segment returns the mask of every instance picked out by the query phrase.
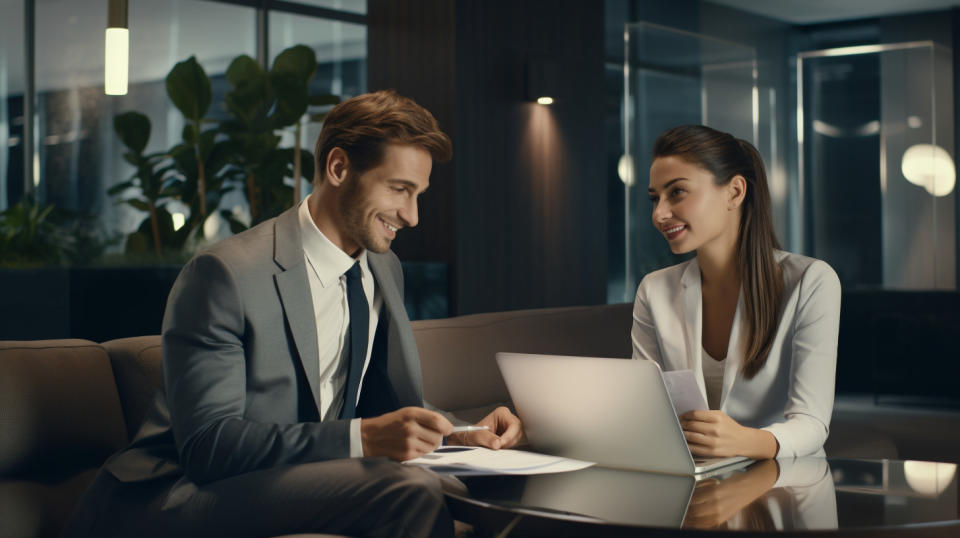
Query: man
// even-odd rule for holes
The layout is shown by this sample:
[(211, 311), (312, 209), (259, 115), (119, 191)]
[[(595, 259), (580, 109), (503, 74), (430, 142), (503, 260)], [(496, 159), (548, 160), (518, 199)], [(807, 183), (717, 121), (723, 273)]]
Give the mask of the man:
[(309, 532), (395, 536), (451, 535), (453, 523), (444, 505), (440, 477), (424, 470), (396, 463), (433, 451), (446, 435), (453, 443), (480, 444), (494, 449), (515, 445), (521, 435), (519, 419), (501, 407), (480, 422), (490, 430), (451, 435), (453, 426), (445, 415), (423, 408), (418, 353), (403, 303), (401, 264), (389, 248), (398, 231), (418, 224), (417, 197), (427, 189), (433, 160), (448, 161), (452, 145), (429, 112), (407, 98), (385, 90), (347, 100), (329, 112), (317, 142), (315, 191), (296, 208), (209, 248), (186, 264), (171, 292), (163, 324), (163, 362), (165, 385), (132, 445), (107, 462), (76, 514), (69, 531), (80, 536), (204, 535), (263, 536)]

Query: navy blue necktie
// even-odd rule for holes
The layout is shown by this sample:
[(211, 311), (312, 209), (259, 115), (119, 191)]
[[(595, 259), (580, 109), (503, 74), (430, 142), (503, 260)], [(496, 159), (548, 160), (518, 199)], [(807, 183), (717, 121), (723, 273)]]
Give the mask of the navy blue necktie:
[(347, 419), (355, 418), (356, 412), (357, 395), (359, 390), (368, 342), (369, 324), (369, 306), (362, 285), (362, 276), (358, 261), (345, 273), (347, 281), (347, 299), (350, 317), (346, 340), (349, 346), (349, 355), (350, 359), (348, 376), (344, 392), (344, 403), (340, 418)]

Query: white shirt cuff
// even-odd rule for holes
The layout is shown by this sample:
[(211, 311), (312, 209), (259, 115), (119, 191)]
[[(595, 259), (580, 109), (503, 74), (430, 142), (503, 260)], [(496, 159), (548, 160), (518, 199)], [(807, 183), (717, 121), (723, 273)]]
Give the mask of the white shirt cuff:
[(361, 458), (364, 456), (363, 451), (361, 433), (361, 418), (355, 418), (350, 421), (350, 458)]

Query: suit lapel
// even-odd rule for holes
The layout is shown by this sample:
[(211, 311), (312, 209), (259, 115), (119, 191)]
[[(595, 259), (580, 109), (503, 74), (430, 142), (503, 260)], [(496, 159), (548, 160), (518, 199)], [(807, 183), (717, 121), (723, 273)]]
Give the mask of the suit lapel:
[[(386, 345), (378, 349), (385, 349), (387, 356), (382, 358), (386, 364), (386, 370), (390, 383), (400, 402), (418, 402), (422, 400), (419, 378), (419, 371), (412, 371), (414, 366), (419, 367), (418, 362), (410, 359), (411, 354), (416, 359), (416, 347), (397, 280), (393, 277), (388, 256), (368, 252), (368, 263), (382, 297), (386, 316), (381, 315), (380, 323), (390, 323), (386, 332), (387, 340)], [(403, 332), (409, 333), (404, 337)], [(375, 358), (371, 357), (371, 364)]]
[(275, 244), (274, 259), (283, 271), (274, 276), (284, 313), (285, 321), (291, 333), (317, 408), (319, 413), (319, 368), (316, 325), (301, 237), (298, 216), (299, 207), (295, 206), (278, 217), (274, 224)]
[(688, 365), (694, 372), (697, 383), (705, 402), (707, 399), (702, 367), (702, 304), (701, 275), (697, 259), (693, 258), (685, 269), (681, 277), (681, 282), (683, 289), (683, 311), (686, 347), (688, 360)]

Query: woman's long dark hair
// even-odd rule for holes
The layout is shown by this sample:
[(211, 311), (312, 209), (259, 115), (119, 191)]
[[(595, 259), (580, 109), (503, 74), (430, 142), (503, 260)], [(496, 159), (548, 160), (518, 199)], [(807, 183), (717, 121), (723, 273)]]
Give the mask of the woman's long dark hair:
[(783, 282), (780, 268), (774, 259), (774, 249), (780, 248), (773, 229), (770, 197), (765, 170), (760, 154), (752, 144), (726, 133), (701, 125), (687, 125), (673, 128), (661, 134), (654, 144), (653, 158), (673, 156), (710, 172), (714, 177), (717, 185), (726, 185), (738, 174), (746, 180), (747, 188), (742, 206), (738, 242), (738, 269), (744, 294), (745, 319), (748, 337), (741, 371), (747, 379), (753, 378), (765, 363), (774, 339), (783, 298)]

